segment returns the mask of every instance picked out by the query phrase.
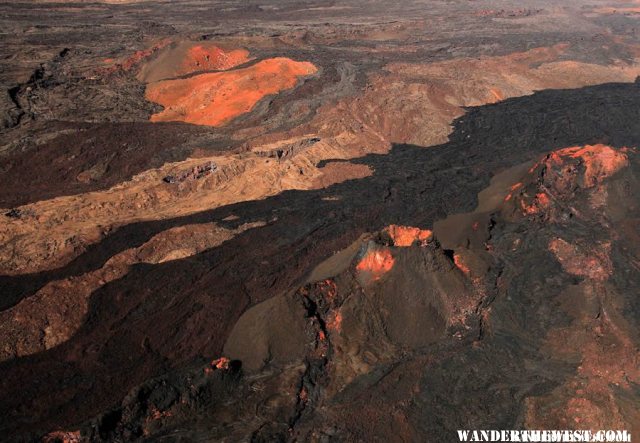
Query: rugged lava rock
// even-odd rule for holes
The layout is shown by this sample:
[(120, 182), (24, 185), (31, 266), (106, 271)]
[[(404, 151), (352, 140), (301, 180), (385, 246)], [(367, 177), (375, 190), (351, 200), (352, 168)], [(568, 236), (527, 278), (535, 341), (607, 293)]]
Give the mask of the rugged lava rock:
[(565, 3), (403, 1), (400, 9), (394, 2), (346, 0), (335, 4), (317, 1), (238, 2), (74, 1), (1, 4), (0, 105), (0, 433), (6, 441), (454, 441), (457, 429), (626, 429), (638, 435), (640, 237), (639, 230), (640, 50), (633, 4), (613, 11), (607, 0)]

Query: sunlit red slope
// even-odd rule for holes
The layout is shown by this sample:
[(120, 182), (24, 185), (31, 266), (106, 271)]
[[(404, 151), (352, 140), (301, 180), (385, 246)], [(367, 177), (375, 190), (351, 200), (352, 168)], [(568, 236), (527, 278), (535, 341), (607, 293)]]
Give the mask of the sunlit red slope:
[(146, 93), (146, 98), (165, 107), (163, 111), (152, 116), (151, 120), (155, 122), (166, 121), (181, 121), (201, 125), (220, 126), (239, 116), (252, 110), (256, 103), (266, 96), (293, 88), (301, 77), (314, 74), (318, 69), (310, 62), (299, 62), (286, 58), (272, 58), (257, 63), (249, 67), (233, 71), (198, 75), (187, 79), (183, 79), (162, 81), (148, 86)]

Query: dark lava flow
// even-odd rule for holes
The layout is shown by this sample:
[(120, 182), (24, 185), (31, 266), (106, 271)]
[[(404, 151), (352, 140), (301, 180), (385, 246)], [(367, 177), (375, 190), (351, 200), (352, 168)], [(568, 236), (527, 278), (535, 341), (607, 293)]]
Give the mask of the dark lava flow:
[[(0, 169), (6, 184), (0, 191), (0, 206), (5, 207), (19, 206), (30, 202), (102, 189), (106, 189), (143, 171), (161, 166), (167, 162), (184, 160), (192, 151), (184, 145), (188, 138), (197, 135), (206, 135), (210, 130), (195, 126), (177, 123), (152, 124), (147, 122), (113, 123), (77, 123), (55, 122), (62, 134), (40, 146), (2, 158), (0, 162)], [(76, 179), (80, 174), (88, 170), (91, 164), (92, 174), (83, 181)], [(25, 180), (25, 176), (30, 171), (38, 171)]]
[[(428, 228), (448, 214), (470, 211), (475, 207), (477, 193), (487, 186), (491, 175), (557, 148), (600, 142), (616, 147), (638, 145), (640, 138), (640, 85), (616, 83), (571, 90), (549, 90), (472, 109), (456, 122), (448, 144), (427, 148), (397, 144), (388, 155), (370, 155), (352, 162), (367, 164), (375, 171), (371, 177), (350, 181), (315, 191), (289, 191), (261, 201), (240, 203), (176, 219), (132, 224), (119, 229), (63, 268), (47, 272), (0, 279), (3, 310), (29, 295), (47, 282), (99, 268), (114, 253), (141, 244), (160, 231), (176, 226), (214, 221), (229, 228), (253, 221), (266, 221), (269, 225), (247, 231), (220, 246), (189, 258), (156, 265), (135, 265), (125, 277), (108, 284), (93, 294), (87, 321), (71, 340), (49, 351), (1, 363), (0, 398), (0, 431), (4, 435), (48, 431), (54, 426), (73, 427), (119, 402), (131, 388), (150, 378), (198, 359), (218, 356), (233, 325), (249, 306), (300, 286), (310, 269), (332, 253), (349, 245), (364, 232), (374, 232), (392, 223)], [(507, 339), (503, 346), (473, 356), (477, 370), (492, 368), (511, 357)], [(512, 423), (517, 412), (504, 391), (495, 415), (495, 425)], [(448, 365), (465, 363), (446, 361), (424, 383), (436, 393), (447, 385)], [(473, 378), (459, 381), (458, 392), (473, 393)], [(447, 400), (438, 405), (437, 394), (424, 411), (447, 407)], [(491, 377), (519, 378), (519, 372), (505, 373), (498, 370)], [(484, 393), (467, 407), (480, 407), (490, 393)], [(232, 214), (239, 219), (223, 221)], [(430, 429), (436, 436), (442, 429)]]

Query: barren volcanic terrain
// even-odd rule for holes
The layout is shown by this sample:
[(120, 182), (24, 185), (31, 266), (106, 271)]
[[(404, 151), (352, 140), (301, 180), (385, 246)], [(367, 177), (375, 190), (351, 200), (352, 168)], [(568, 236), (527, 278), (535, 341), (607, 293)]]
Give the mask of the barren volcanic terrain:
[(459, 429), (625, 430), (640, 436), (640, 19), (640, 1), (406, 0), (402, 1), (238, 0), (0, 1), (0, 440), (27, 442), (172, 441), (456, 442)]

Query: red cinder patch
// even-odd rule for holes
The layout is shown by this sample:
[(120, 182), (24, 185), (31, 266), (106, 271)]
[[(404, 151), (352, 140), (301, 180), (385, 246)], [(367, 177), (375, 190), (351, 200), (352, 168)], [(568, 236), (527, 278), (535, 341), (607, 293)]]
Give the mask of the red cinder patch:
[(425, 243), (432, 235), (432, 231), (427, 229), (422, 229), (415, 227), (395, 225), (391, 225), (384, 229), (389, 235), (393, 241), (394, 246), (399, 247), (406, 247), (410, 246), (415, 242)]
[(201, 125), (216, 126), (224, 125), (233, 119), (252, 110), (263, 97), (295, 87), (300, 77), (316, 73), (317, 69), (312, 63), (295, 61), (288, 58), (273, 58), (264, 60), (246, 68), (223, 72), (201, 74), (184, 79), (166, 80), (154, 83), (147, 87), (146, 98), (165, 107), (165, 110), (151, 116), (152, 122), (179, 121)]
[(543, 192), (537, 194), (531, 204), (527, 204), (524, 200), (520, 200), (520, 204), (524, 213), (528, 215), (536, 214), (550, 206), (550, 200), (547, 194)]
[(624, 149), (618, 150), (602, 144), (596, 145), (587, 145), (583, 147), (572, 147), (566, 148), (556, 151), (552, 157), (553, 161), (558, 164), (562, 162), (562, 158), (570, 158), (579, 159), (585, 167), (584, 182), (585, 187), (593, 187), (605, 178), (611, 176), (624, 167), (628, 165), (628, 159)]
[(389, 249), (387, 248), (383, 248), (379, 249), (368, 251), (362, 260), (357, 264), (356, 269), (362, 272), (367, 272), (371, 274), (374, 280), (378, 280), (386, 273), (392, 269), (395, 261)]
[(201, 45), (197, 45), (189, 49), (183, 61), (180, 73), (186, 74), (199, 71), (210, 70), (227, 70), (247, 62), (249, 59), (249, 51), (242, 49), (238, 49), (229, 51), (213, 46), (206, 47)]
[(226, 357), (222, 357), (213, 361), (212, 361), (211, 365), (216, 368), (219, 369), (228, 369), (229, 367), (230, 360)]
[(331, 313), (326, 323), (327, 329), (331, 332), (340, 332), (343, 319), (342, 315), (340, 311), (336, 311)]
[(470, 271), (469, 267), (465, 264), (464, 259), (459, 254), (455, 253), (453, 257), (454, 263), (456, 267), (466, 275), (470, 275)]
[(336, 283), (332, 280), (331, 279), (327, 279), (320, 283), (320, 287), (322, 288), (323, 293), (327, 299), (334, 299), (337, 294), (337, 287)]

